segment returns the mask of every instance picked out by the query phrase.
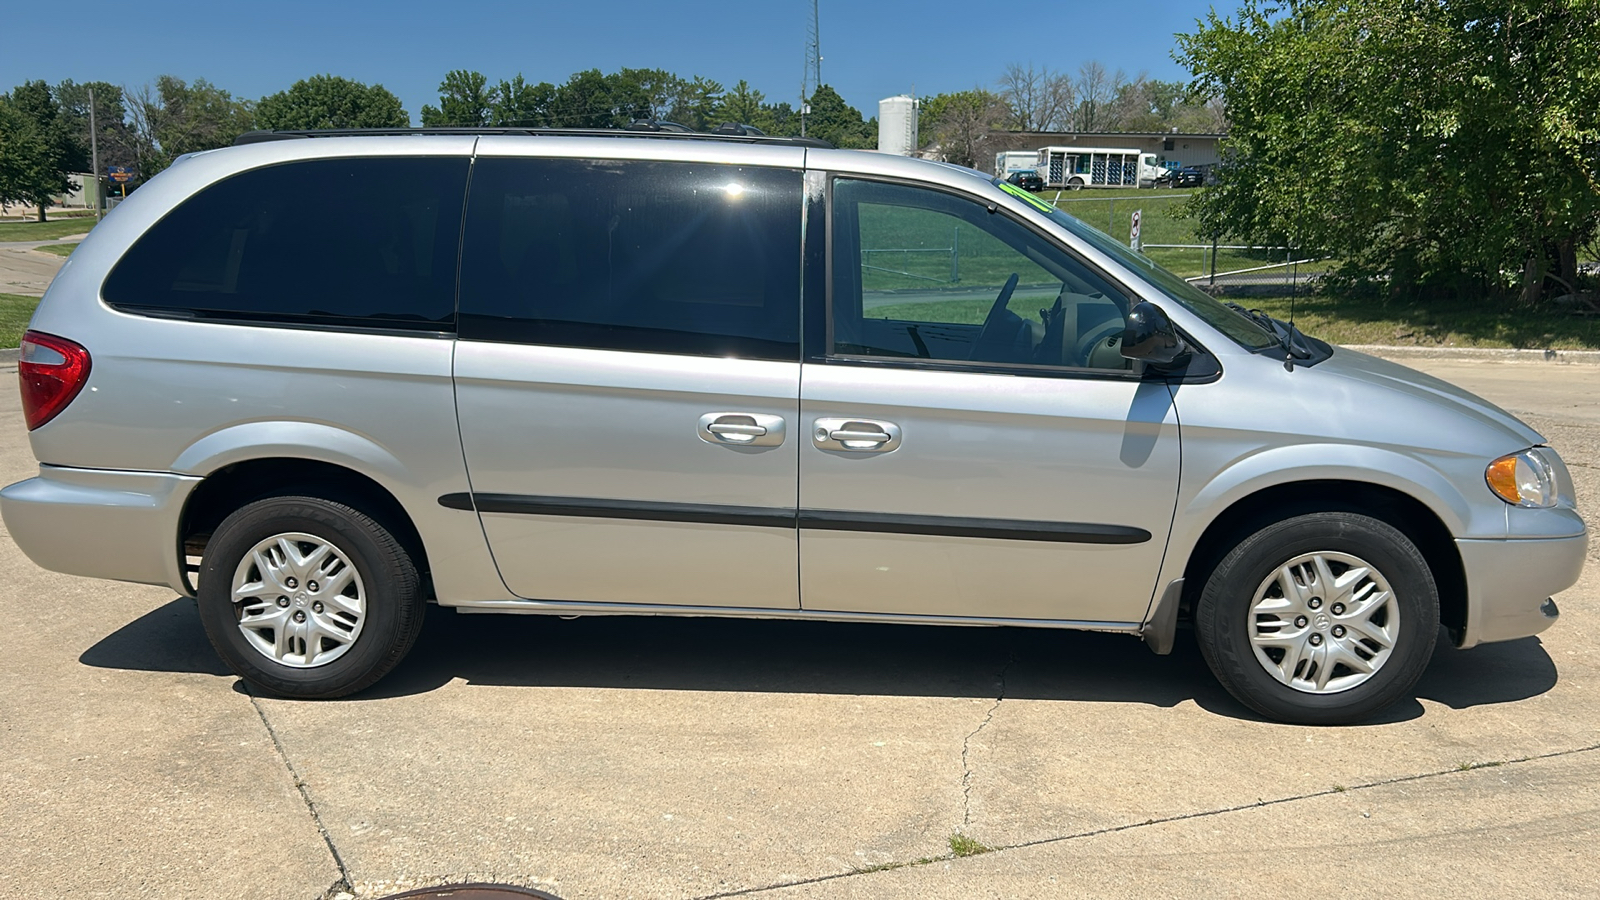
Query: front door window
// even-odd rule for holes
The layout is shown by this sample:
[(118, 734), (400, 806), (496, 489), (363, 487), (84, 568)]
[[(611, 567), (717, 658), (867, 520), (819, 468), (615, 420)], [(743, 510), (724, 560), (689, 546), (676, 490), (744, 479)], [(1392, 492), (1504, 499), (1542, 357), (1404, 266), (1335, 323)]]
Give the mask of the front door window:
[(1122, 295), (1089, 267), (1019, 223), (980, 204), (942, 192), (842, 178), (835, 183), (834, 295), (831, 356), (921, 359), (970, 365), (1128, 370), (1131, 364), (1118, 351), (1127, 303)]

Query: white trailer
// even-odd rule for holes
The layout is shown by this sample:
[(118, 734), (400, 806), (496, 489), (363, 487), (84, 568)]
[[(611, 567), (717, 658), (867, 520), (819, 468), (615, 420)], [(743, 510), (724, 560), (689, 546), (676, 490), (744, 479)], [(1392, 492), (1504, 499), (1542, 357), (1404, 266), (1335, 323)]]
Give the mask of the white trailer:
[(1037, 151), (1006, 151), (996, 153), (994, 175), (1004, 178), (1017, 171), (1032, 170), (1036, 168), (1039, 155)]
[(1086, 187), (1153, 187), (1165, 171), (1158, 165), (1158, 155), (1136, 149), (1053, 146), (1047, 146), (1038, 150), (1033, 163), (1048, 188), (1075, 190)]

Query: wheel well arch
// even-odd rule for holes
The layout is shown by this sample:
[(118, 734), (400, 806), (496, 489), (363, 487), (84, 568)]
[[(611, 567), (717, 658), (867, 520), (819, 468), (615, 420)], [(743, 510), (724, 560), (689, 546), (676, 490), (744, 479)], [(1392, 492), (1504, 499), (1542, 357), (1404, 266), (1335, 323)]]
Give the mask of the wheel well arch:
[(426, 597), (432, 595), (431, 581), (425, 546), (408, 512), (388, 489), (368, 476), (341, 465), (311, 459), (277, 457), (246, 460), (226, 465), (210, 473), (190, 492), (180, 517), (178, 530), (180, 561), (190, 593), (194, 593), (198, 565), (190, 562), (190, 558), (202, 556), (209, 537), (227, 516), (246, 504), (272, 496), (307, 495), (344, 503), (363, 512), (385, 526), (411, 555), (422, 578)]
[(1435, 512), (1417, 498), (1396, 489), (1366, 482), (1341, 480), (1311, 480), (1269, 486), (1237, 500), (1208, 524), (1185, 563), (1183, 611), (1190, 616), (1213, 568), (1240, 540), (1272, 522), (1312, 512), (1347, 512), (1373, 516), (1397, 528), (1415, 544), (1428, 563), (1438, 588), (1440, 617), (1452, 638), (1458, 642), (1466, 627), (1468, 604), (1465, 571), (1451, 532)]

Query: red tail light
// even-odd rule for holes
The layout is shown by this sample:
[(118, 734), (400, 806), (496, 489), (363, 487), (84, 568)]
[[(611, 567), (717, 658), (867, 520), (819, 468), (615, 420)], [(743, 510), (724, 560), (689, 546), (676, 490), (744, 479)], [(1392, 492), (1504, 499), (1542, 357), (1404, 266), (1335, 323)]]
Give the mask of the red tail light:
[(64, 338), (28, 330), (21, 341), (18, 371), (20, 377), (22, 406), (27, 427), (31, 431), (49, 422), (80, 393), (90, 374), (90, 355), (84, 347)]

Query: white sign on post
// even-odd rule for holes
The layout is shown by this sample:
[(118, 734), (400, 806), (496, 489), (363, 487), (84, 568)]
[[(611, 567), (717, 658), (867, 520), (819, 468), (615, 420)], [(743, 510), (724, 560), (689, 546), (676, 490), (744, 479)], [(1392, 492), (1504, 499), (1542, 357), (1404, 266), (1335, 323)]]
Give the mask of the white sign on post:
[(1142, 244), (1140, 236), (1141, 228), (1141, 218), (1142, 210), (1134, 210), (1131, 216), (1130, 245), (1131, 249), (1140, 252)]

